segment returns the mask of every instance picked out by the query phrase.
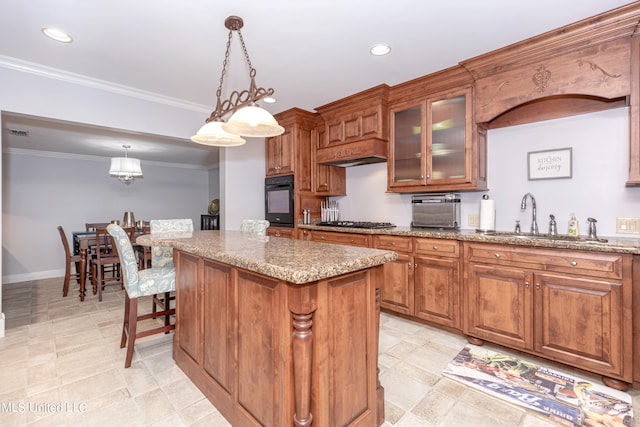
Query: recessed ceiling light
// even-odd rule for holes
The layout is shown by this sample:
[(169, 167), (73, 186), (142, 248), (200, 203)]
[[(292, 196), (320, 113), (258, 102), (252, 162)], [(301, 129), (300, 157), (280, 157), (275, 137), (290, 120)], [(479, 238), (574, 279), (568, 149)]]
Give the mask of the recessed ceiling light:
[(370, 48), (370, 53), (375, 56), (381, 56), (386, 55), (391, 52), (391, 47), (385, 44), (376, 44)]
[(43, 34), (52, 39), (57, 41), (66, 43), (70, 43), (74, 40), (69, 35), (62, 31), (57, 29), (45, 27), (41, 29), (43, 33)]
[(267, 97), (263, 98), (263, 100), (265, 103), (271, 103), (269, 104), (276, 103), (276, 99), (272, 97)]

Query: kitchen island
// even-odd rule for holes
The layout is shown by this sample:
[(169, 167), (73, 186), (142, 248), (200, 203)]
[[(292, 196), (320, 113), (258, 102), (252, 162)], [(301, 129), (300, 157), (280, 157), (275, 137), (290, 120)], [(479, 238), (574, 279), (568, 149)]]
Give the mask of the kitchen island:
[(233, 426), (290, 426), (381, 425), (384, 421), (384, 392), (379, 383), (377, 366), (379, 315), (379, 291), (383, 277), (382, 264), (396, 259), (397, 253), (388, 251), (312, 242), (226, 231), (199, 231), (184, 234), (140, 236), (136, 241), (144, 246), (173, 246), (176, 269), (176, 329), (173, 348), (175, 362)]

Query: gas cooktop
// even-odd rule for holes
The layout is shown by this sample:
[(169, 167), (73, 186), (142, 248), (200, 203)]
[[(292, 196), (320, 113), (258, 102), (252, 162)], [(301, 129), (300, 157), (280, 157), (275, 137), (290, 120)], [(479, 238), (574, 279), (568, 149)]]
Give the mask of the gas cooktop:
[(371, 229), (391, 228), (396, 227), (394, 224), (387, 222), (379, 222), (357, 221), (334, 221), (330, 222), (320, 222), (315, 225), (321, 226), (340, 227)]

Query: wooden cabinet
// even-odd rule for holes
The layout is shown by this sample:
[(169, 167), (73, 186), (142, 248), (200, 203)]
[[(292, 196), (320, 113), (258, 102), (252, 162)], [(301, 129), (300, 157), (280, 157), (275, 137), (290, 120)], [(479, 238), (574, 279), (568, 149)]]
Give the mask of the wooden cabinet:
[(318, 163), (316, 157), (317, 149), (327, 145), (327, 133), (325, 123), (321, 122), (314, 129), (313, 137), (315, 144), (312, 150), (311, 164), (312, 172), (312, 188), (313, 192), (319, 195), (332, 196), (346, 195), (346, 169), (343, 167), (334, 166)]
[(280, 135), (266, 139), (266, 175), (268, 176), (292, 174), (294, 171), (294, 146), (295, 142), (294, 138), (296, 130), (295, 128), (289, 128), (285, 127), (285, 132)]
[(460, 319), (459, 286), (459, 245), (457, 241), (440, 239), (418, 238), (384, 235), (373, 235), (373, 244), (375, 248), (398, 251), (398, 261), (387, 263), (383, 266), (385, 278), (381, 291), (381, 306), (392, 311), (416, 317), (437, 324), (453, 328), (459, 328)]
[(370, 235), (365, 234), (334, 232), (328, 232), (313, 230), (310, 234), (309, 240), (321, 242), (340, 244), (364, 247), (370, 247)]
[(389, 89), (388, 85), (383, 84), (320, 107), (316, 108), (325, 121), (327, 137), (322, 143), (321, 148), (367, 139), (377, 139), (388, 142), (387, 93)]
[(431, 94), (421, 100), (413, 100), (398, 104), (390, 109), (391, 139), (388, 166), (388, 190), (394, 192), (445, 191), (477, 190), (486, 188), (486, 139), (481, 136), (473, 118), (473, 93), (471, 85), (460, 88)]
[(268, 227), (266, 231), (266, 235), (276, 237), (293, 238), (294, 234), (294, 228), (276, 227)]
[(388, 155), (389, 123), (387, 102), (389, 86), (383, 84), (317, 108), (316, 109), (325, 122), (326, 136), (320, 140), (316, 154), (316, 162), (321, 163), (334, 163), (357, 157), (367, 157), (376, 158), (380, 161), (385, 161)]
[(383, 284), (381, 288), (381, 307), (400, 313), (408, 315), (414, 315), (414, 276), (413, 239), (409, 237), (392, 236), (384, 235), (373, 235), (373, 247), (379, 249), (395, 250), (398, 254), (398, 260), (383, 264), (384, 277)]
[(632, 382), (631, 275), (632, 255), (540, 249), (487, 244), (465, 243), (465, 271), (464, 332), (468, 335), (539, 355), (605, 376), (605, 382), (612, 386), (622, 388), (616, 381)]

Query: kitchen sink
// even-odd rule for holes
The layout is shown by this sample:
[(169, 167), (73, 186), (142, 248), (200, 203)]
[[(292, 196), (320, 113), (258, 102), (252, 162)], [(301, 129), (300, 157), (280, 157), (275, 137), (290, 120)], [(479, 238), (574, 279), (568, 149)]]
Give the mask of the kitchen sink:
[(528, 240), (542, 240), (561, 241), (585, 243), (607, 243), (609, 239), (599, 238), (591, 238), (584, 236), (575, 236), (559, 234), (555, 235), (542, 233), (535, 234), (529, 233), (501, 232), (498, 231), (494, 232), (485, 232), (481, 233), (488, 236), (492, 236), (510, 238)]

